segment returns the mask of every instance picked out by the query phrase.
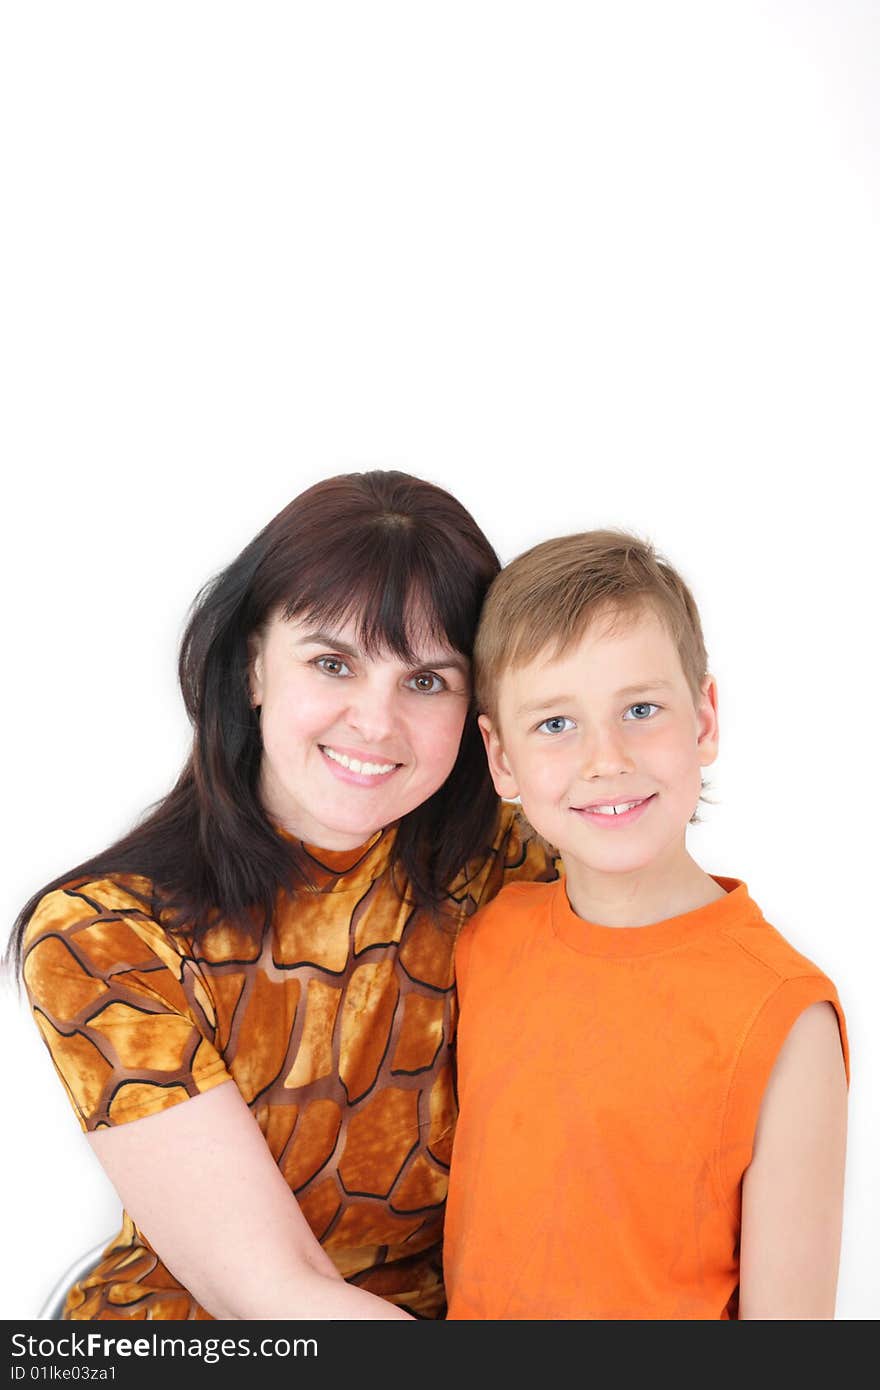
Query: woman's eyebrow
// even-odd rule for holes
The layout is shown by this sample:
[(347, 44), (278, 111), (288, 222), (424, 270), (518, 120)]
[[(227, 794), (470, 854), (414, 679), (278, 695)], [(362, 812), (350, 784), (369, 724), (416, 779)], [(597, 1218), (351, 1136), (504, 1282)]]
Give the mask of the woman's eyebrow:
[(453, 653), (445, 653), (434, 658), (429, 657), (416, 663), (421, 667), (432, 670), (453, 669), (465, 676), (470, 675), (470, 665), (466, 658)]
[[(299, 637), (298, 641), (303, 644), (317, 645), (330, 648), (342, 654), (355, 658), (362, 658), (363, 654), (361, 650), (342, 640), (332, 632), (319, 630), (311, 633), (306, 633)], [(435, 655), (417, 659), (413, 664), (419, 667), (435, 669), (455, 669), (465, 676), (470, 675), (470, 666), (466, 658), (452, 651), (448, 651)]]
[(299, 643), (331, 647), (336, 651), (352, 657), (359, 657), (363, 654), (355, 647), (343, 641), (334, 633), (322, 631), (303, 634), (298, 639)]
[(413, 664), (414, 668), (435, 670), (452, 669), (469, 678), (470, 673), (470, 664), (467, 658), (453, 649), (435, 650), (433, 654), (427, 648), (427, 654), (422, 655), (417, 647), (413, 652), (414, 659)]

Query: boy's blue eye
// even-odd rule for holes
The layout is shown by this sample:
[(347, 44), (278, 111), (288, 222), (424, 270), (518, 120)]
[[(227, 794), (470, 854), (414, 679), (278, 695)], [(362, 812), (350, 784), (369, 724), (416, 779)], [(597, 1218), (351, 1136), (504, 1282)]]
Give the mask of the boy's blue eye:
[(568, 731), (566, 729), (575, 727), (574, 721), (564, 716), (553, 716), (543, 721), (537, 728), (537, 732), (548, 734), (557, 734)]
[(658, 705), (650, 703), (638, 703), (630, 706), (624, 716), (625, 719), (631, 719), (637, 721), (642, 721), (651, 717), (653, 713), (660, 708)]

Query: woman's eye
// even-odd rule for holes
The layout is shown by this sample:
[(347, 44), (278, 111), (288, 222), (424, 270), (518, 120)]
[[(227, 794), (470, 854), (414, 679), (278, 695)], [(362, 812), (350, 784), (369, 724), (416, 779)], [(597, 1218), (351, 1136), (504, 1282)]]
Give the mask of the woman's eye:
[(570, 728), (575, 728), (574, 721), (564, 716), (553, 716), (543, 721), (538, 727), (537, 731), (541, 733), (550, 734), (557, 734), (565, 732)]
[(424, 693), (434, 694), (446, 688), (446, 682), (435, 673), (426, 671), (417, 673), (408, 679), (407, 684), (411, 689)]
[(331, 676), (346, 676), (351, 675), (351, 671), (342, 658), (335, 656), (323, 656), (316, 659), (314, 663), (316, 667), (325, 673)]
[(660, 708), (658, 705), (650, 703), (637, 703), (629, 707), (624, 716), (625, 719), (629, 719), (637, 721), (642, 721), (649, 718)]

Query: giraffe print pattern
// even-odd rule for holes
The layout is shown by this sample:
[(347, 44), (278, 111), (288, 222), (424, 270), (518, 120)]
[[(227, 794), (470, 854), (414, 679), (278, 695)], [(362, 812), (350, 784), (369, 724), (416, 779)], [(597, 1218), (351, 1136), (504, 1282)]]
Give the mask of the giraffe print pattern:
[[(167, 932), (149, 880), (128, 876), (70, 885), (43, 898), (27, 930), (24, 974), (33, 1014), (83, 1129), (92, 1131), (158, 1112), (233, 1079), (316, 1236), (345, 1278), (424, 1317), (444, 1316), (440, 1241), (456, 1108), (450, 1053), (456, 1019), (452, 953), (458, 926), (508, 881), (555, 878), (553, 858), (511, 805), (504, 805), (492, 850), (479, 862), (469, 864), (449, 890), (445, 919), (414, 909), (392, 885), (389, 863), (395, 830), (381, 831), (357, 851), (331, 852), (307, 847), (314, 890), (279, 896), (275, 917), (261, 946), (232, 924), (216, 924), (198, 944)], [(69, 1292), (64, 1316), (73, 1319), (209, 1318), (170, 1273), (125, 1212), (121, 1231), (93, 1271)]]

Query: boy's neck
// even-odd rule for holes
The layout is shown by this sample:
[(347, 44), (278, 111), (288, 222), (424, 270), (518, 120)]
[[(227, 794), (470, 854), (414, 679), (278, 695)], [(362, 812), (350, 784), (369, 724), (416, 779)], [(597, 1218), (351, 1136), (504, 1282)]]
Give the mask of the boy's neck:
[(725, 895), (724, 891), (683, 849), (632, 873), (612, 873), (593, 870), (582, 862), (563, 855), (567, 895), (573, 911), (586, 921), (606, 927), (640, 927), (667, 920), (698, 909)]

